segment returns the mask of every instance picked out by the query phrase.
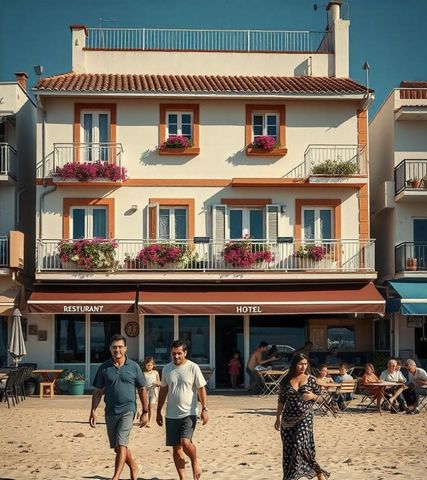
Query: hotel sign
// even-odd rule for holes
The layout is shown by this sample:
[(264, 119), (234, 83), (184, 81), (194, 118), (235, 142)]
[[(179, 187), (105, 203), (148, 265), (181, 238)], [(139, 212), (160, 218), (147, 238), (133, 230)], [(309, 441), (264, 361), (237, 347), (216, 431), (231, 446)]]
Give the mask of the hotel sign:
[(246, 314), (251, 313), (263, 313), (262, 310), (261, 306), (257, 305), (238, 305), (240, 306), (236, 306), (236, 313)]

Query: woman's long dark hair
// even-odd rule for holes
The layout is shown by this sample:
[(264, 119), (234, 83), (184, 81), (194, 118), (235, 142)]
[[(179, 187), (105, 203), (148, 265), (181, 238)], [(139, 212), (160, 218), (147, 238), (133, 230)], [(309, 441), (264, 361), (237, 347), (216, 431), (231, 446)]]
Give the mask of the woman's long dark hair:
[(290, 380), (295, 376), (297, 364), (303, 360), (307, 360), (308, 364), (308, 366), (306, 372), (308, 374), (312, 373), (311, 372), (310, 368), (310, 364), (308, 356), (303, 353), (298, 353), (293, 356), (288, 372), (285, 376), (282, 381), (282, 385), (286, 385), (289, 384)]

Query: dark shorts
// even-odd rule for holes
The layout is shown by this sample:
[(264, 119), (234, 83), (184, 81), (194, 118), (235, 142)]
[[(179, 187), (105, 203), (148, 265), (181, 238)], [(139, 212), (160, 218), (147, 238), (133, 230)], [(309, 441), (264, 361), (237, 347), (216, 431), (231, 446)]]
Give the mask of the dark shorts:
[(117, 415), (106, 415), (105, 418), (110, 446), (111, 448), (115, 448), (117, 446), (127, 446), (129, 442), (129, 438), (131, 430), (132, 430), (133, 422), (135, 416), (135, 412), (127, 412)]
[(178, 419), (166, 418), (166, 446), (175, 446), (180, 444), (182, 438), (185, 438), (191, 440), (196, 426), (197, 418), (195, 415), (192, 415)]

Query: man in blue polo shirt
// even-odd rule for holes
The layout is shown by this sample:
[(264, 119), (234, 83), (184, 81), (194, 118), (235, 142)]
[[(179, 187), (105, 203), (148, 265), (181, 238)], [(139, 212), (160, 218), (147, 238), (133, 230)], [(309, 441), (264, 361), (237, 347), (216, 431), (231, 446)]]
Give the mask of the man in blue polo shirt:
[(136, 480), (141, 472), (142, 467), (135, 462), (128, 447), (130, 433), (133, 425), (133, 421), (137, 410), (136, 403), (136, 388), (143, 407), (140, 422), (140, 427), (144, 427), (148, 420), (148, 402), (144, 379), (139, 365), (126, 357), (126, 339), (120, 335), (115, 335), (111, 338), (110, 347), (112, 357), (101, 365), (98, 370), (93, 383), (95, 389), (92, 398), (92, 404), (89, 421), (90, 426), (94, 428), (96, 424), (96, 410), (103, 396), (105, 401), (105, 417), (110, 446), (116, 451), (115, 470), (112, 480), (118, 480), (126, 463), (129, 467), (132, 480)]

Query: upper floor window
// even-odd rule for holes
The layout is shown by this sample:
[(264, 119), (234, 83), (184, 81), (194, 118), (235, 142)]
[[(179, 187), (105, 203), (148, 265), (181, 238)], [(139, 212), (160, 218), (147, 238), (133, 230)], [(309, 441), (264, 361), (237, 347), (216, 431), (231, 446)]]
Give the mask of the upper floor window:
[(230, 239), (238, 239), (246, 237), (254, 239), (264, 239), (264, 213), (263, 209), (235, 208), (230, 208), (229, 213), (229, 225)]
[(110, 112), (102, 111), (87, 111), (81, 110), (81, 123), (82, 133), (81, 137), (84, 144), (83, 161), (108, 161), (108, 153), (109, 149), (108, 144), (110, 141)]
[(106, 207), (90, 206), (77, 206), (75, 207), (71, 207), (70, 211), (71, 223), (71, 238), (75, 239), (88, 238), (107, 238), (108, 226), (107, 222), (108, 216)]
[(167, 136), (173, 135), (177, 135), (185, 137), (190, 140), (192, 140), (193, 124), (193, 114), (190, 112), (167, 112)]
[(303, 213), (302, 217), (303, 223), (302, 222), (303, 238), (305, 240), (311, 240), (332, 239), (333, 225), (333, 212), (331, 208), (323, 208), (303, 207), (302, 212)]
[(273, 137), (277, 141), (279, 140), (278, 136), (279, 124), (279, 115), (276, 113), (269, 113), (255, 112), (252, 116), (252, 124), (253, 138), (260, 136), (269, 136)]

